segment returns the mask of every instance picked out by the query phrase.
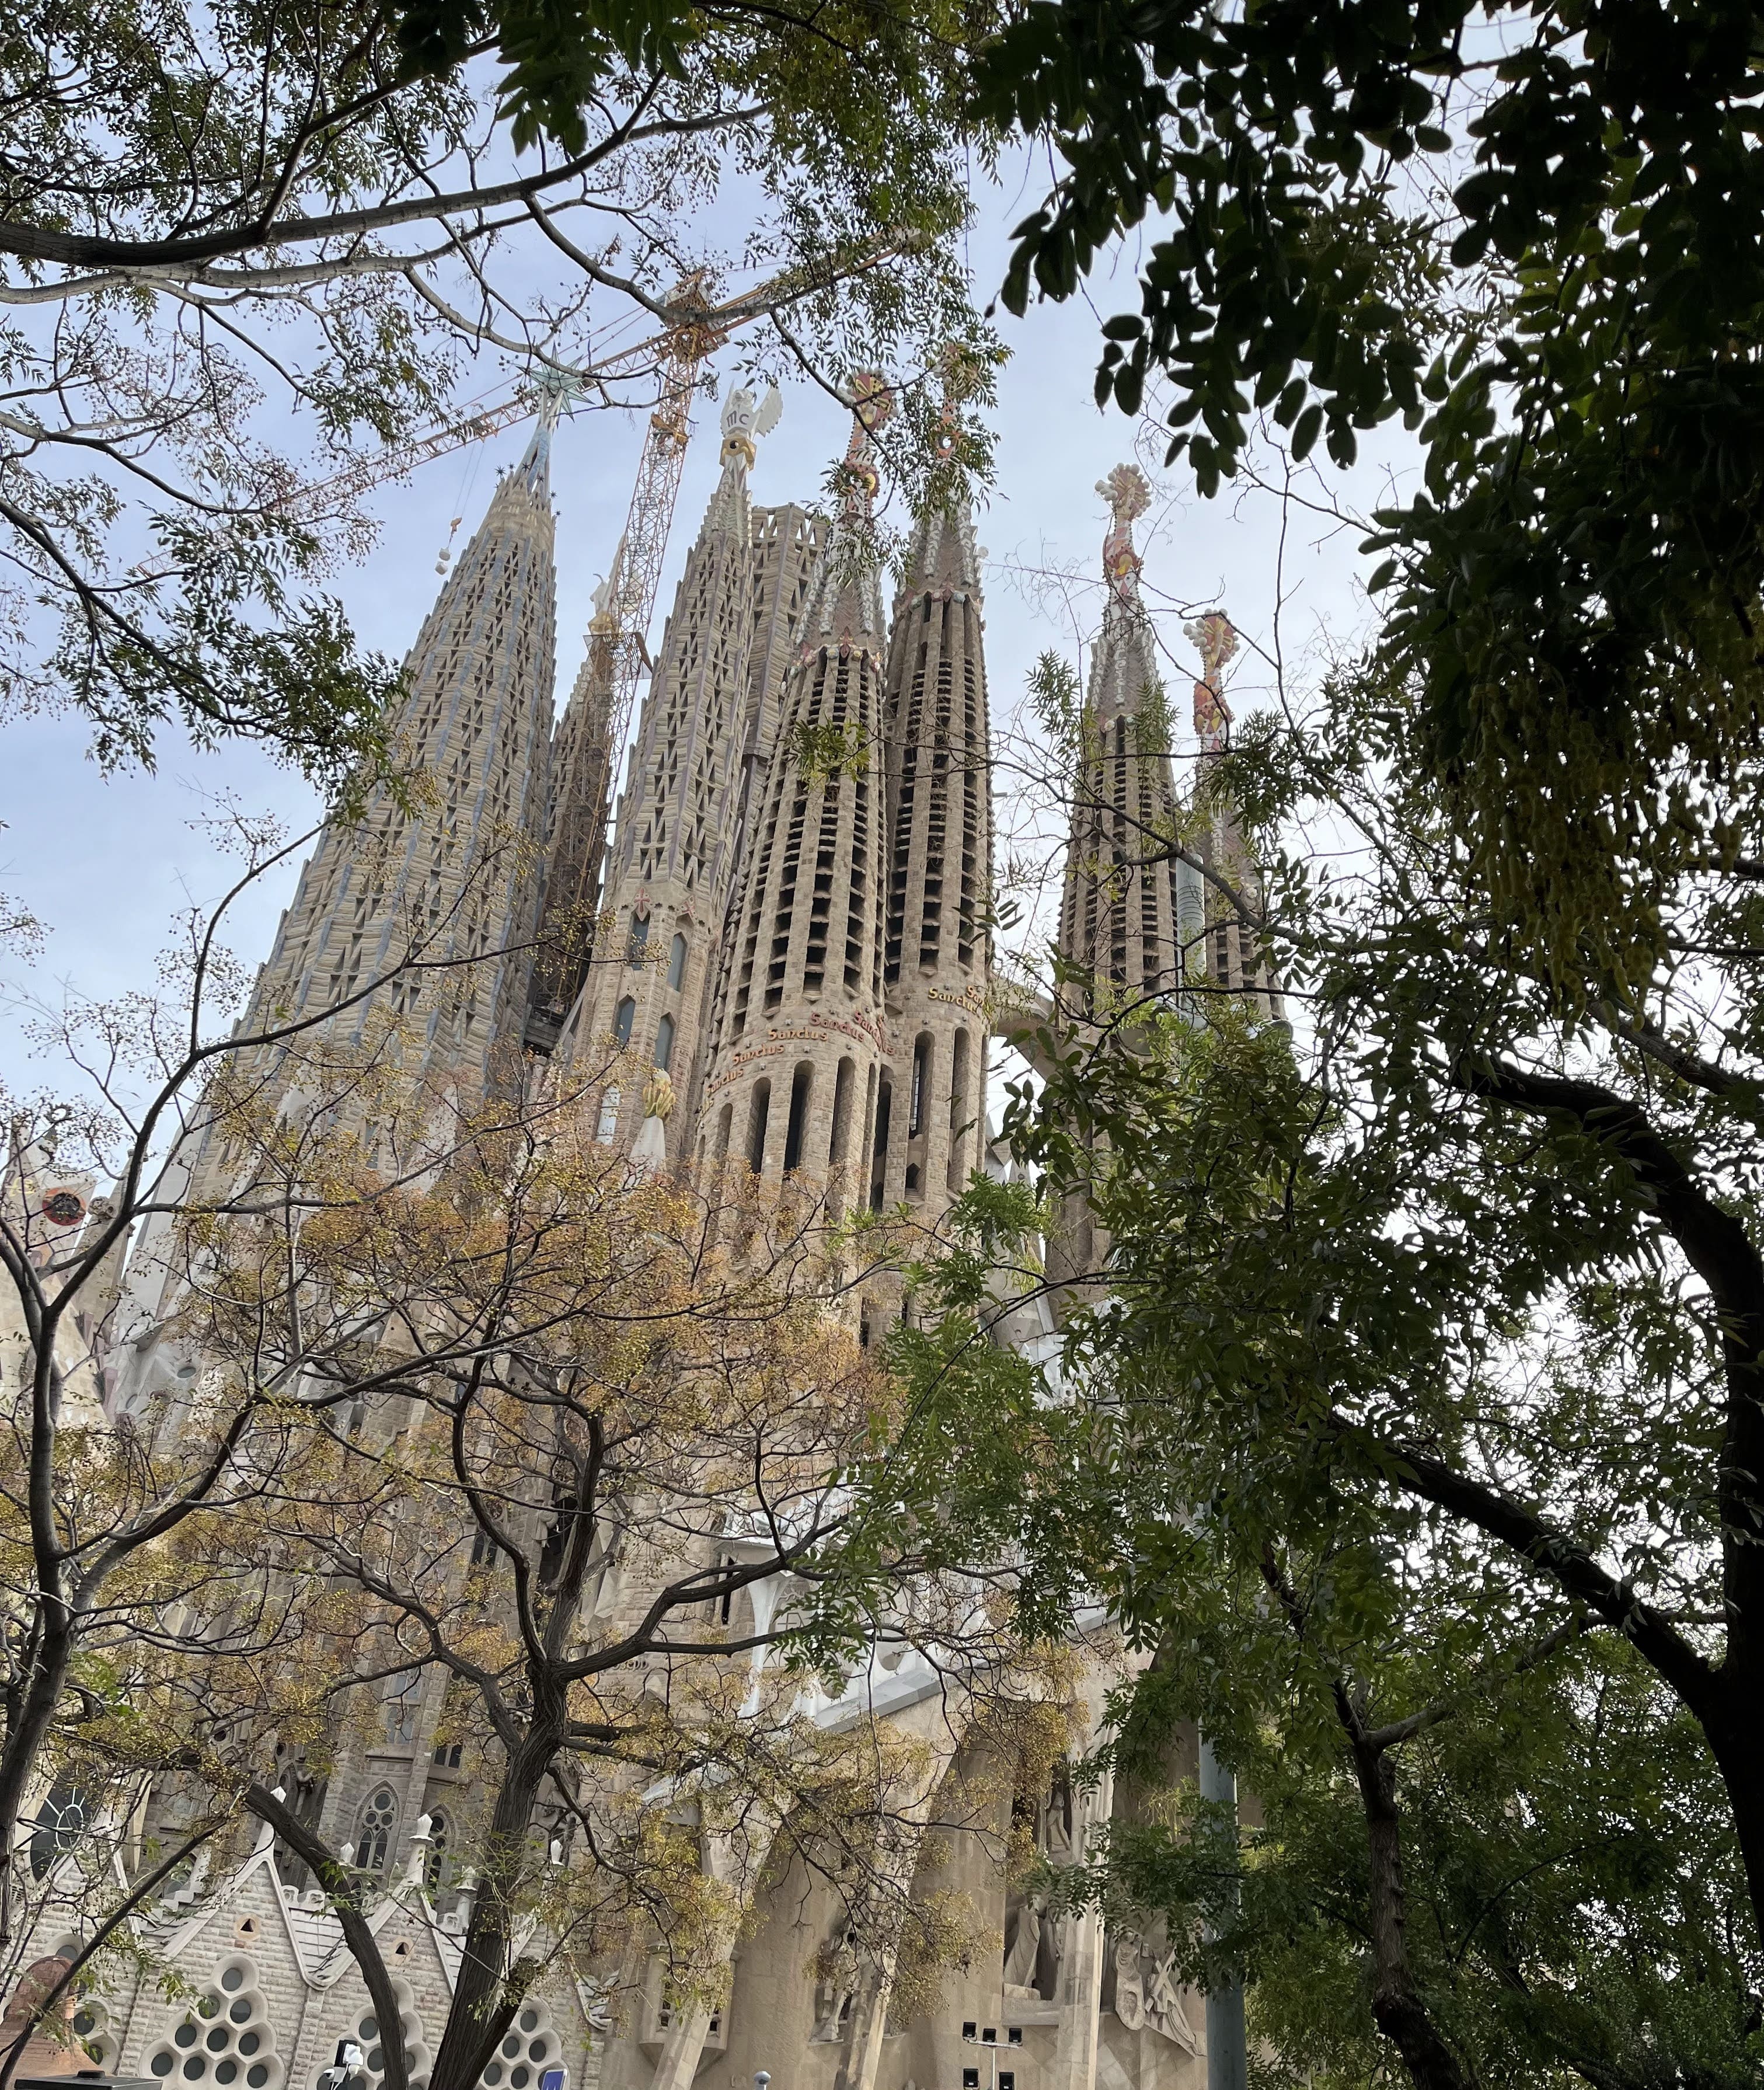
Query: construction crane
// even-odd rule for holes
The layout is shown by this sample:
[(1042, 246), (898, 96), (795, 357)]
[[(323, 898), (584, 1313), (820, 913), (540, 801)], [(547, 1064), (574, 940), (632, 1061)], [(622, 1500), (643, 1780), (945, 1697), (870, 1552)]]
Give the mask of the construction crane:
[[(618, 756), (628, 736), (643, 674), (653, 665), (647, 645), (690, 435), (691, 411), (703, 361), (742, 320), (762, 290), (718, 308), (699, 307), (702, 316), (674, 329), (665, 342), (661, 396), (649, 419), (626, 520), (610, 569), (596, 594), (584, 662), (571, 693), (554, 750), (553, 816), (549, 842), (545, 896), (526, 1038), (529, 1047), (549, 1054), (587, 975), (592, 950), (602, 862), (606, 849)], [(702, 278), (687, 278), (676, 289), (673, 303), (702, 292)]]
[[(299, 486), (258, 504), (261, 514), (296, 522), (318, 516), (457, 449), (485, 440), (532, 415), (537, 392), (561, 391), (573, 397), (602, 382), (637, 376), (658, 364), (662, 383), (622, 546), (635, 547), (622, 563), (631, 585), (618, 587), (618, 630), (628, 634), (639, 605), (641, 577), (653, 566), (647, 600), (651, 609), (678, 484), (692, 398), (703, 360), (740, 327), (796, 297), (807, 296), (841, 277), (873, 267), (906, 251), (907, 242), (897, 239), (875, 242), (854, 256), (786, 271), (712, 307), (701, 303), (707, 278), (702, 270), (684, 277), (660, 308), (664, 314), (678, 313), (664, 329), (582, 370), (557, 367), (543, 376), (537, 387), (523, 381), (505, 395), (481, 400), (421, 434), (368, 454), (330, 477)], [(136, 563), (129, 571), (138, 580), (161, 579), (175, 572), (180, 561), (162, 559)], [(652, 522), (635, 522), (639, 514), (660, 518), (660, 550), (653, 549)], [(673, 454), (672, 475), (655, 467)], [(637, 629), (647, 631), (648, 611)]]
[[(553, 821), (548, 841), (545, 895), (524, 1041), (531, 1049), (549, 1055), (588, 974), (618, 761), (626, 741), (643, 676), (654, 667), (647, 643), (678, 492), (701, 365), (735, 329), (792, 295), (807, 295), (846, 271), (827, 264), (815, 269), (791, 271), (716, 307), (703, 304), (703, 276), (689, 275), (673, 290), (669, 304), (691, 314), (649, 348), (662, 350), (662, 393), (649, 421), (625, 527), (589, 626), (587, 652), (553, 745)], [(906, 240), (884, 238), (866, 248), (847, 268), (869, 268), (906, 250)]]

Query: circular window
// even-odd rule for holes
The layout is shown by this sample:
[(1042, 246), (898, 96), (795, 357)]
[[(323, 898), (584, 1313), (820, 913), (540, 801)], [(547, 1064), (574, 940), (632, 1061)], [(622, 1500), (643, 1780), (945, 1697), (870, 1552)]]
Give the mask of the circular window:
[(537, 2029), (540, 2022), (538, 2012), (530, 2008), (522, 2012), (519, 2020), (520, 2029), (530, 2034)]
[(525, 2090), (531, 2079), (529, 2071), (524, 2064), (518, 2066), (512, 2070), (510, 2079), (512, 2090)]
[(522, 2043), (518, 2037), (510, 2036), (503, 2041), (501, 2049), (502, 2055), (506, 2058), (512, 2058), (520, 2053)]
[(482, 2079), (484, 2084), (493, 2086), (499, 2084), (502, 2080), (503, 2071), (500, 2062), (493, 2062), (485, 2068)]
[[(257, 2055), (246, 2080), (256, 2090), (281, 2090), (282, 2071), (276, 2058), (264, 1998), (256, 1986), (256, 1968), (249, 1959), (240, 1959), (225, 1965), (217, 1972), (215, 1987), (199, 2000), (146, 2062), (152, 2075), (162, 2079), (179, 2073), (187, 2084), (238, 2084), (243, 2071), (242, 2057)], [(179, 2049), (187, 2056), (179, 2069)]]
[[(394, 1983), (394, 1993), (399, 2007), (399, 2029), (402, 2037), (410, 2090), (427, 2090), (430, 2054), (424, 2041), (414, 1994), (407, 1982), (399, 1980)], [(385, 2048), (380, 2037), (381, 2019), (371, 2009), (358, 2019), (355, 2036), (364, 2053), (363, 2067), (368, 2079), (369, 2090), (381, 2090), (385, 2068)]]

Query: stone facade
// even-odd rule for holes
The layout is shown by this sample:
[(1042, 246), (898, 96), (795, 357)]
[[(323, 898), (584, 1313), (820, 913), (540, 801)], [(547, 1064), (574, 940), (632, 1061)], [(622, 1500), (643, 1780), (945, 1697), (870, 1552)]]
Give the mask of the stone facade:
[[(594, 958), (566, 1017), (559, 1007), (585, 945), (535, 985), (530, 957), (540, 921), (592, 913), (600, 874), (583, 837), (605, 831), (605, 677), (590, 654), (553, 747), (551, 520), (544, 428), (496, 497), (413, 649), (403, 734), (437, 788), (419, 816), (376, 799), (360, 828), (327, 832), (282, 924), (252, 1008), (295, 1008), (371, 977), (413, 913), (443, 917), (486, 849), (513, 841), (506, 875), (446, 929), (449, 950), (498, 949), (481, 983), (454, 995), (402, 988), (388, 1006), (432, 1069), (481, 1094), (525, 1030), (594, 1094), (607, 1143), (711, 1185), (731, 1166), (936, 1224), (986, 1150), (984, 1075), (992, 1008), (992, 802), (980, 555), (965, 510), (920, 518), (892, 614), (885, 613), (871, 527), (878, 393), (858, 411), (832, 526), (798, 507), (752, 508), (746, 488), (764, 410), (737, 391), (723, 415), (722, 474), (687, 561), (640, 719), (610, 855)], [(931, 2006), (902, 2004), (887, 1959), (839, 1973), (840, 1906), (825, 1882), (749, 1850), (721, 2002), (675, 2009), (652, 1972), (617, 2022), (596, 2017), (596, 1998), (548, 1969), (480, 2090), (538, 2090), (541, 2065), (596, 2090), (743, 2090), (761, 2068), (787, 2090), (1200, 2090), (1205, 2071), (1200, 2005), (1177, 1991), (1155, 1940), (1104, 1933), (1098, 1917), (1056, 1919), (1008, 1887), (1000, 1853), (1013, 1828), (1010, 1791), (946, 1670), (879, 1647), (838, 1697), (809, 1692), (802, 1714), (830, 1731), (875, 1721), (914, 1741), (923, 1769), (897, 1864), (914, 1896), (958, 1899), (972, 1913), (976, 1944)], [(191, 2003), (127, 1980), (93, 2005), (88, 2045), (122, 2070), (198, 2090), (311, 2090), (342, 2037), (360, 2040), (372, 2075), (372, 2010), (333, 1918), (297, 1864), (265, 1838), (218, 1882), (192, 1881), (146, 1920), (142, 1942), (187, 1985)], [(1089, 683), (1089, 745), (1068, 854), (1060, 942), (1093, 983), (1091, 1009), (1181, 992), (1203, 946), (1224, 986), (1272, 996), (1239, 923), (1223, 920), (1191, 868), (1132, 854), (1185, 819), (1168, 750), (1142, 744), (1158, 676), (1131, 539), (1138, 475), (1112, 475), (1108, 609)], [(418, 2078), (448, 2016), (470, 1884), (448, 1874), (445, 1844), (471, 1771), (445, 1736), (440, 1686), (387, 1702), (382, 1729), (343, 1749), (322, 1785), (283, 1767), (295, 1811), (383, 1881), (372, 1921), (391, 1947)], [(1058, 1767), (1027, 1830), (1050, 1860), (1073, 1859), (1118, 1804), (1108, 1782), (1078, 1791)], [(1122, 1658), (1098, 1619), (1095, 1644), (1074, 1650), (1076, 1749), (1096, 1735)], [(123, 1322), (140, 1384), (152, 1383), (155, 1303), (143, 1291)], [(1214, 632), (1200, 725), (1220, 732), (1222, 647)], [(1052, 1341), (1044, 1307), (1004, 1324), (1035, 1355)], [(1247, 864), (1228, 817), (1214, 816), (1207, 861)], [(746, 1600), (768, 1617), (789, 1592), (758, 1585)], [(175, 1828), (174, 1798), (148, 1824)]]
[[(540, 424), (518, 466), (500, 481), (484, 518), (441, 591), (404, 666), (407, 691), (391, 733), (399, 760), (428, 795), (407, 811), (388, 788), (374, 789), (357, 821), (328, 827), (302, 875), (252, 998), (247, 1025), (342, 1004), (330, 1030), (340, 1041), (368, 1040), (377, 1020), (395, 1017), (404, 1035), (403, 1063), (410, 1073), (443, 1074), (472, 1094), (517, 1082), (547, 810), (556, 635), (549, 424)], [(381, 987), (372, 985), (414, 952), (416, 967)]]

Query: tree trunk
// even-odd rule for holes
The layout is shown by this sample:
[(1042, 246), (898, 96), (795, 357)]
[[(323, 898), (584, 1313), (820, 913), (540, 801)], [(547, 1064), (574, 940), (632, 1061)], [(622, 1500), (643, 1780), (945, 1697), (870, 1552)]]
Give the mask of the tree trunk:
[(466, 1937), (451, 2006), (431, 2076), (431, 2090), (473, 2090), (519, 2006), (524, 1984), (510, 1979), (507, 1961), (518, 1886), (527, 1858), (537, 1799), (566, 1731), (566, 1722), (561, 1717), (533, 1727), (509, 1760), (487, 1835), (487, 1864)]
[(1367, 1828), (1369, 1861), (1369, 1917), (1374, 1965), (1373, 2015), (1381, 2032), (1395, 2044), (1418, 2090), (1474, 2090), (1474, 2078), (1461, 2065), (1413, 1986), (1405, 1946), (1406, 1898), (1394, 1770), (1388, 1752), (1366, 1741), (1361, 1723), (1344, 1704)]

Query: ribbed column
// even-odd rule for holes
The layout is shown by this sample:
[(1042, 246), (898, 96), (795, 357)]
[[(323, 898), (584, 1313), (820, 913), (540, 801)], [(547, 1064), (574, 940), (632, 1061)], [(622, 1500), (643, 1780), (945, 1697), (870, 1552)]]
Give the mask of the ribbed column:
[[(572, 1071), (592, 1084), (604, 1137), (626, 1152), (636, 1143), (652, 1074), (664, 1073), (678, 1094), (695, 1088), (714, 982), (722, 910), (716, 881), (725, 834), (734, 813), (741, 733), (747, 707), (753, 605), (747, 479), (764, 410), (745, 389), (734, 391), (723, 410), (722, 473), (686, 561), (643, 710), (606, 879), (604, 931), (570, 1030)], [(677, 1107), (667, 1120), (665, 1151), (678, 1162), (690, 1143), (689, 1112)]]
[(914, 536), (906, 584), (897, 602), (890, 647), (888, 693), (889, 860), (884, 973), (888, 1030), (894, 1043), (887, 1140), (871, 1184), (879, 1202), (903, 1203), (928, 1225), (936, 1222), (980, 1161), (983, 1131), (991, 869), (990, 733), (978, 551), (966, 510), (923, 517)]
[(867, 515), (877, 480), (867, 428), (877, 419), (873, 404), (860, 411), (847, 457), (845, 507), (816, 566), (782, 695), (777, 746), (746, 843), (740, 901), (732, 917), (719, 1030), (699, 1115), (700, 1150), (709, 1168), (738, 1161), (774, 1183), (798, 1172), (843, 1198), (858, 1187), (883, 1051), (881, 939), (884, 895), (884, 622)]

